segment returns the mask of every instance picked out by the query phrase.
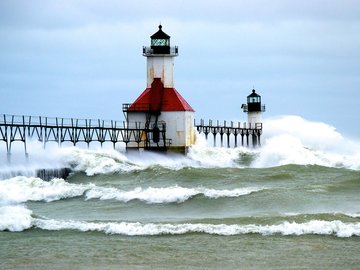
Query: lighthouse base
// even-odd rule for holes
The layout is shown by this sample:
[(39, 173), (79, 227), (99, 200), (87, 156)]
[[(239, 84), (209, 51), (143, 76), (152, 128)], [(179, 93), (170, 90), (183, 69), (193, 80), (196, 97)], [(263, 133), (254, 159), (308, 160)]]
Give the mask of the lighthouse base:
[(146, 151), (161, 153), (167, 154), (168, 153), (173, 153), (185, 155), (188, 153), (189, 147), (183, 146), (171, 146), (169, 147), (148, 147), (144, 148), (140, 147), (127, 147), (126, 150), (129, 153), (137, 152)]
[(172, 146), (170, 147), (169, 147), (167, 151), (171, 153), (176, 153), (186, 155), (188, 153), (189, 147), (183, 146)]

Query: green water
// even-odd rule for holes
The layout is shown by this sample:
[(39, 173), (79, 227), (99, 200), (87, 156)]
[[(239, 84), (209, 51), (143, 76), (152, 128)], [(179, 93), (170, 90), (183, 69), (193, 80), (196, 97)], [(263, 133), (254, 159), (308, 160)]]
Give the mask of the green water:
[(359, 269), (359, 260), (360, 242), (358, 237), (344, 238), (311, 235), (301, 236), (260, 236), (255, 234), (236, 236), (220, 236), (197, 234), (193, 234), (177, 236), (142, 236), (133, 237), (96, 233), (68, 231), (43, 232), (38, 230), (32, 230), (20, 233), (1, 232), (1, 238), (3, 243), (0, 248), (2, 259), (0, 265), (2, 269), (184, 269), (188, 268), (193, 269)]
[[(38, 179), (24, 177), (3, 180), (4, 187), (19, 186), (19, 193), (30, 190), (23, 201), (13, 202), (16, 207), (30, 211), (31, 225), (25, 225), (16, 232), (5, 228), (0, 233), (0, 269), (360, 269), (360, 171), (316, 166), (289, 165), (270, 168), (205, 168), (185, 167), (178, 169), (167, 168), (159, 165), (127, 172), (115, 172), (88, 176), (81, 172), (75, 173), (65, 182), (44, 182)], [(22, 212), (14, 217), (14, 223), (21, 223), (27, 214)], [(34, 194), (44, 197), (33, 199)], [(61, 197), (54, 196), (57, 191)]]

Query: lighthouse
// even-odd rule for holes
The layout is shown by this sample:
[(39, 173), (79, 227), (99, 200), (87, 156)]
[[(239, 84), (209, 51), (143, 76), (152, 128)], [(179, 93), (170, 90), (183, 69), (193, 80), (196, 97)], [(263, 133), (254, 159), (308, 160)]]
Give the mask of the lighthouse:
[(142, 53), (145, 58), (146, 56), (147, 78), (146, 88), (134, 102), (130, 104), (124, 104), (123, 109), (129, 129), (144, 129), (139, 136), (138, 143), (129, 143), (126, 148), (141, 148), (153, 150), (168, 150), (176, 152), (186, 153), (188, 148), (195, 142), (194, 125), (194, 110), (174, 87), (174, 58), (178, 56), (178, 46), (170, 46), (170, 36), (165, 33), (162, 29), (162, 25), (159, 25), (158, 31), (151, 36), (151, 45), (143, 47)]
[(242, 104), (241, 108), (242, 108), (245, 113), (247, 113), (248, 117), (248, 122), (249, 128), (255, 128), (260, 125), (261, 125), (262, 121), (262, 112), (265, 112), (265, 105), (261, 105), (261, 95), (257, 94), (255, 89), (253, 89), (251, 94), (247, 96), (247, 104)]
[(253, 89), (251, 94), (247, 96), (247, 103), (242, 105), (241, 107), (246, 114), (247, 112), (248, 119), (247, 124), (248, 122), (248, 129), (250, 130), (250, 134), (252, 138), (252, 145), (255, 146), (260, 145), (260, 138), (262, 131), (262, 112), (265, 112), (265, 105), (261, 105), (261, 95), (257, 94), (255, 89)]

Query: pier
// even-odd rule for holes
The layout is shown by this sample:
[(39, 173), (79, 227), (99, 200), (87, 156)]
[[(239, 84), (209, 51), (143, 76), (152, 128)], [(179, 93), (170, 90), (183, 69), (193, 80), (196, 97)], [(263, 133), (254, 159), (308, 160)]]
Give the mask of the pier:
[[(66, 142), (70, 143), (75, 146), (80, 143), (85, 143), (88, 148), (91, 142), (98, 142), (102, 145), (107, 142), (112, 143), (114, 150), (117, 143), (124, 143), (126, 148), (131, 145), (132, 150), (136, 146), (135, 148), (140, 149), (160, 151), (166, 151), (171, 144), (171, 139), (167, 139), (166, 132), (166, 123), (162, 122), (135, 122), (92, 119), (63, 118), (53, 117), (9, 115), (4, 114), (0, 116), (0, 141), (4, 142), (8, 156), (10, 155), (13, 143), (18, 142), (23, 142), (26, 157), (28, 155), (27, 146), (29, 140), (36, 140), (42, 143), (45, 149), (47, 143), (54, 142), (60, 146)], [(198, 133), (203, 133), (208, 141), (211, 133), (216, 147), (216, 141), (220, 136), (220, 146), (224, 148), (224, 140), (226, 140), (226, 146), (231, 147), (231, 139), (234, 147), (242, 146), (251, 147), (261, 146), (262, 123), (258, 123), (253, 126), (246, 123), (222, 122), (209, 120), (207, 123), (202, 118), (198, 124), (194, 119), (194, 126)]]
[(202, 118), (198, 124), (195, 119), (195, 110), (175, 88), (174, 79), (174, 60), (179, 54), (179, 47), (170, 45), (170, 36), (163, 31), (161, 23), (156, 31), (150, 38), (150, 46), (143, 46), (142, 54), (146, 59), (146, 87), (134, 101), (123, 105), (122, 109), (125, 117), (125, 121), (116, 121), (110, 120), (49, 117), (0, 114), (0, 141), (5, 143), (7, 156), (9, 160), (13, 144), (20, 141), (24, 146), (25, 153), (28, 157), (28, 142), (32, 140), (41, 142), (44, 149), (49, 142), (54, 142), (60, 146), (64, 143), (70, 143), (75, 146), (80, 143), (86, 144), (88, 148), (91, 142), (98, 142), (102, 145), (107, 142), (112, 143), (114, 150), (117, 143), (123, 143), (127, 150), (139, 150), (170, 151), (184, 153), (194, 144), (196, 131), (205, 135), (206, 140), (211, 140), (212, 135), (214, 147), (220, 140), (220, 147), (224, 147), (224, 139), (228, 148), (241, 146), (252, 147), (257, 147), (261, 145), (261, 136), (263, 127), (261, 118), (265, 108), (261, 101), (261, 97), (254, 88), (241, 108), (247, 115), (247, 123), (222, 122), (209, 120), (206, 124)]
[(91, 142), (98, 142), (102, 145), (106, 142), (112, 143), (114, 148), (117, 143), (125, 143), (125, 147), (130, 143), (136, 143), (138, 148), (165, 150), (171, 144), (171, 140), (166, 138), (166, 123), (143, 123), (137, 122), (131, 123), (124, 121), (107, 121), (103, 120), (49, 117), (9, 115), (4, 114), (0, 116), (0, 141), (5, 142), (7, 154), (10, 155), (13, 142), (23, 142), (25, 153), (28, 156), (27, 147), (28, 140), (39, 140), (45, 149), (47, 142), (55, 142), (60, 146), (65, 142), (69, 142), (75, 146), (79, 143), (86, 143), (88, 148)]
[(213, 135), (214, 148), (216, 146), (217, 136), (218, 134), (220, 137), (220, 146), (224, 148), (224, 134), (226, 138), (227, 147), (230, 148), (231, 147), (230, 140), (232, 136), (234, 140), (234, 147), (239, 147), (238, 138), (239, 136), (241, 140), (241, 146), (251, 146), (255, 147), (261, 145), (262, 123), (257, 123), (252, 125), (248, 123), (243, 123), (242, 126), (240, 122), (236, 123), (233, 122), (227, 123), (227, 120), (222, 123), (218, 121), (214, 122), (210, 120), (206, 123), (202, 118), (199, 123), (194, 123), (197, 130), (201, 135), (202, 132), (205, 136), (206, 140), (209, 140), (209, 134)]

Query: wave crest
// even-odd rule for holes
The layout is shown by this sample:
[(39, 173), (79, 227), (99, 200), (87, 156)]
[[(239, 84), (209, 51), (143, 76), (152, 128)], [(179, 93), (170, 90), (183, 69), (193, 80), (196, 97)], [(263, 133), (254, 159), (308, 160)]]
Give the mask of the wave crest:
[(150, 187), (145, 189), (138, 187), (130, 191), (123, 191), (118, 189), (97, 187), (86, 192), (86, 199), (95, 199), (106, 200), (113, 199), (125, 202), (133, 200), (139, 200), (150, 204), (165, 203), (182, 203), (195, 196), (202, 195), (208, 198), (233, 197), (237, 197), (250, 194), (262, 190), (263, 188), (252, 187), (246, 188), (241, 188), (229, 190), (221, 190), (202, 188), (186, 188), (178, 186), (171, 187), (154, 188)]
[(32, 211), (21, 205), (0, 206), (0, 231), (5, 231), (18, 232), (33, 228), (54, 231), (60, 230), (93, 231), (102, 232), (108, 234), (116, 234), (134, 236), (167, 235), (179, 235), (191, 233), (200, 233), (225, 236), (249, 234), (272, 235), (329, 235), (334, 235), (338, 237), (345, 237), (360, 236), (360, 222), (346, 222), (339, 220), (334, 220), (330, 221), (314, 219), (305, 222), (283, 221), (276, 224), (261, 225), (259, 224), (223, 224), (201, 223), (151, 223), (129, 222), (92, 222), (68, 220), (60, 220), (32, 217)]
[(11, 179), (0, 181), (0, 202), (5, 203), (21, 203), (29, 201), (42, 201), (49, 202), (67, 198), (85, 196), (87, 200), (92, 199), (109, 200), (113, 199), (118, 201), (127, 202), (133, 200), (139, 200), (149, 204), (174, 203), (182, 203), (195, 196), (202, 195), (208, 198), (215, 199), (222, 197), (237, 197), (250, 194), (264, 189), (260, 187), (251, 187), (219, 190), (215, 189), (210, 189), (202, 187), (187, 188), (175, 185), (168, 187), (146, 187), (148, 188), (137, 187), (131, 190), (127, 191), (111, 187), (102, 187), (91, 184), (79, 184), (69, 183), (62, 179), (53, 179), (50, 181), (44, 181), (38, 178), (17, 176)]
[(31, 218), (32, 211), (21, 205), (16, 206), (10, 205), (8, 206), (1, 206), (0, 209), (0, 231), (4, 231), (6, 230), (14, 232), (18, 232), (32, 227), (32, 216)]
[(343, 237), (360, 236), (360, 223), (345, 223), (339, 220), (329, 221), (313, 220), (303, 223), (289, 222), (285, 222), (275, 225), (260, 225), (250, 224), (246, 225), (232, 224), (233, 225), (221, 224), (190, 223), (178, 224), (150, 223), (144, 224), (137, 222), (122, 222), (116, 223), (114, 222), (102, 223), (75, 221), (39, 220), (34, 220), (34, 226), (46, 230), (61, 230), (96, 231), (103, 232), (107, 234), (117, 234), (133, 236), (166, 235), (179, 235), (191, 233), (200, 233), (216, 235), (222, 235), (226, 236), (248, 234), (273, 235), (277, 234), (284, 235), (305, 235), (309, 234), (324, 235), (335, 235), (339, 237)]
[(38, 178), (32, 177), (17, 176), (13, 178), (5, 180), (0, 181), (0, 202), (5, 203), (20, 203), (28, 201), (44, 201), (48, 202), (62, 199), (80, 196), (87, 190), (93, 186), (92, 184), (88, 185), (75, 184), (69, 183), (62, 179), (53, 179), (50, 181), (45, 181)]
[[(187, 167), (198, 168), (242, 168), (247, 167), (254, 168), (275, 167), (289, 164), (308, 165), (315, 165), (360, 170), (360, 143), (346, 138), (333, 127), (324, 123), (309, 121), (299, 116), (289, 116), (265, 119), (262, 140), (262, 146), (258, 148), (247, 148), (243, 147), (233, 148), (212, 147), (212, 140), (206, 141), (202, 135), (196, 134), (196, 144), (189, 148), (188, 156), (154, 154), (146, 151), (137, 155), (132, 155), (110, 149), (102, 149), (92, 150), (73, 147), (63, 148), (49, 148), (45, 151), (37, 146), (31, 154), (31, 172), (38, 168), (43, 168), (46, 162), (46, 168), (53, 166), (60, 167), (70, 167), (74, 170), (84, 172), (89, 176), (102, 174), (125, 173), (157, 168), (179, 170)], [(5, 175), (9, 175), (10, 168), (2, 164), (0, 169)], [(29, 147), (36, 146), (35, 142), (30, 142)], [(29, 164), (25, 163), (21, 166), (28, 168)], [(31, 173), (26, 171), (22, 173)], [(16, 169), (13, 164), (12, 168)]]

